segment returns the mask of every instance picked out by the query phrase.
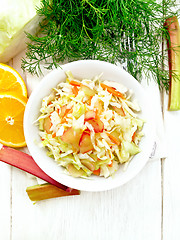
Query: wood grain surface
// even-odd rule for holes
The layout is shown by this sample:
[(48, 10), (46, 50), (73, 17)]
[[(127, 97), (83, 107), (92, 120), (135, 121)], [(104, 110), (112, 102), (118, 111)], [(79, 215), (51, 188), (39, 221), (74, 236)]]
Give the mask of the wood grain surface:
[[(73, 196), (46, 200), (33, 204), (29, 199), (26, 193), (26, 187), (37, 184), (37, 179), (19, 170), (0, 162), (0, 240), (95, 240), (180, 240), (180, 234), (180, 149), (180, 112), (171, 112), (167, 111), (168, 96), (163, 94), (163, 101), (158, 113), (163, 115), (164, 140), (167, 146), (167, 158), (157, 158), (148, 162), (141, 172), (132, 180), (121, 187), (108, 191), (96, 193), (86, 192), (81, 192), (81, 196)], [(34, 86), (41, 80), (23, 73), (20, 66), (24, 52), (22, 52), (8, 63), (17, 70), (22, 76), (28, 86), (29, 96)], [(159, 97), (159, 90), (157, 85), (153, 84), (150, 90)], [(160, 97), (156, 99), (156, 101), (161, 101)], [(26, 148), (20, 150), (27, 152)]]

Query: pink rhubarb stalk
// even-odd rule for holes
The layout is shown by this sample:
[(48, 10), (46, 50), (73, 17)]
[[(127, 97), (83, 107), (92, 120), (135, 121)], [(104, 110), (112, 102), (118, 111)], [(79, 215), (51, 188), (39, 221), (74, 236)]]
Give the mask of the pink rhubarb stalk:
[(41, 169), (35, 162), (31, 156), (18, 150), (9, 147), (3, 146), (1, 143), (0, 145), (0, 161), (4, 162), (15, 167), (27, 172), (51, 184), (69, 193), (69, 195), (78, 195), (79, 193), (79, 191), (75, 189), (71, 189), (68, 187), (56, 181), (50, 177), (44, 172)]
[(180, 29), (178, 20), (176, 16), (173, 17), (169, 18), (168, 18), (165, 23), (165, 27), (166, 26), (168, 31), (169, 37), (167, 40), (168, 53), (169, 69), (170, 82), (169, 101), (169, 110), (180, 110)]

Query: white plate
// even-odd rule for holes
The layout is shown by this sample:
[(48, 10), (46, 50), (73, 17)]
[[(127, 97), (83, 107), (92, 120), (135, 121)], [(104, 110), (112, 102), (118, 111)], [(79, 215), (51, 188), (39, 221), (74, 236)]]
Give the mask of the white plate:
[[(44, 172), (57, 181), (72, 188), (87, 191), (102, 191), (112, 189), (122, 185), (126, 183), (138, 174), (143, 167), (144, 167), (148, 160), (153, 146), (154, 134), (153, 128), (152, 109), (149, 98), (145, 90), (133, 77), (121, 68), (112, 64), (105, 62), (94, 60), (82, 60), (70, 63), (69, 63), (62, 66), (62, 70), (61, 68), (54, 70), (46, 76), (43, 79), (32, 93), (27, 104), (24, 117), (24, 132), (27, 145), (30, 152), (35, 161)], [(102, 80), (116, 81), (123, 84), (129, 89), (133, 90), (135, 97), (138, 101), (142, 111), (140, 117), (146, 120), (143, 130), (145, 135), (140, 142), (140, 147), (142, 151), (133, 158), (125, 172), (123, 170), (123, 166), (116, 172), (114, 176), (106, 179), (102, 177), (93, 176), (88, 179), (76, 178), (69, 176), (64, 173), (64, 168), (58, 166), (54, 160), (46, 155), (46, 151), (44, 148), (40, 148), (37, 143), (41, 141), (38, 132), (38, 127), (33, 122), (37, 119), (40, 114), (41, 101), (45, 96), (49, 95), (53, 87), (57, 86), (58, 82), (64, 81), (66, 77), (65, 71), (70, 70), (77, 79), (88, 78), (92, 78), (97, 75), (103, 73)]]

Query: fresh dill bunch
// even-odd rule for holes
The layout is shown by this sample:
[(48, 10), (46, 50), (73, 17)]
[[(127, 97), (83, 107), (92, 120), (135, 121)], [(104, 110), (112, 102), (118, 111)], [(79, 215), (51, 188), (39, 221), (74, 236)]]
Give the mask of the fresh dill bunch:
[(36, 11), (43, 19), (40, 24), (40, 32), (36, 35), (32, 35), (27, 32), (27, 37), (32, 41), (27, 46), (26, 57), (22, 59), (22, 68), (33, 74), (41, 74), (42, 66), (48, 69), (51, 69), (66, 61), (72, 61), (82, 59), (96, 59), (110, 62), (115, 64), (118, 62), (124, 66), (126, 70), (139, 81), (144, 73), (147, 77), (151, 75), (161, 88), (169, 89), (169, 80), (168, 71), (162, 68), (162, 62), (165, 62), (165, 56), (167, 55), (161, 47), (162, 39), (168, 36), (167, 30), (164, 26), (165, 19), (173, 15), (177, 15), (179, 12), (170, 10), (175, 6), (175, 0), (165, 0), (161, 3), (158, 3), (154, 0), (70, 0), (42, 0), (41, 7)]

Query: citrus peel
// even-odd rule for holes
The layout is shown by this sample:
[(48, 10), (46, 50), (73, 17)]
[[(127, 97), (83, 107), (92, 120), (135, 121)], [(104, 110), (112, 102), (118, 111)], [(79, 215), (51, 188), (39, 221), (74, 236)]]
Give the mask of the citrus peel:
[(24, 81), (20, 75), (16, 70), (9, 66), (5, 64), (1, 63), (0, 64), (0, 92), (13, 92), (17, 95), (27, 97), (27, 89)]

